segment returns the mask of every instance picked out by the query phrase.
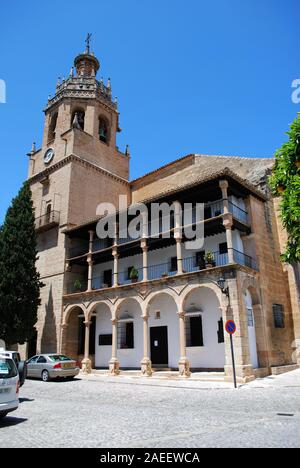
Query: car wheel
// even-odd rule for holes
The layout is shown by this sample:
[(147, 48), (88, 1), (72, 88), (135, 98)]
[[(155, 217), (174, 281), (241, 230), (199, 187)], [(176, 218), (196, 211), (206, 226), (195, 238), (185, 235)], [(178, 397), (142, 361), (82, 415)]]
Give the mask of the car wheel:
[(8, 413), (9, 412), (0, 412), (0, 419), (4, 418)]
[(50, 380), (48, 371), (47, 370), (43, 370), (42, 373), (41, 378), (42, 376), (42, 380), (45, 382), (48, 382)]

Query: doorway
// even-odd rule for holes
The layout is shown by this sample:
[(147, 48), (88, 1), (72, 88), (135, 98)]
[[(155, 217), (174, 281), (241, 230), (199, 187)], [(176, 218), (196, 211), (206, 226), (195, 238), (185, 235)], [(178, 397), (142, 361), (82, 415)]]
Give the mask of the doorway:
[(151, 360), (153, 365), (164, 365), (168, 368), (168, 331), (167, 326), (163, 326), (159, 327), (150, 327), (150, 334), (151, 356)]

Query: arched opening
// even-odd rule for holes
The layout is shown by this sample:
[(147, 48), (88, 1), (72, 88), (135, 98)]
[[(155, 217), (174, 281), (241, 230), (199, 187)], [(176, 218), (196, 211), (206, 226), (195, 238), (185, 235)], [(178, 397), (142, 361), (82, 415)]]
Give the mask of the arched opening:
[(71, 119), (71, 126), (72, 128), (76, 128), (83, 131), (85, 126), (85, 113), (83, 109), (78, 108), (73, 111)]
[(247, 317), (248, 337), (249, 347), (250, 361), (254, 369), (259, 367), (258, 356), (257, 346), (256, 333), (256, 329), (255, 316), (253, 311), (253, 307), (255, 299), (253, 297), (249, 289), (244, 292), (244, 300), (246, 313)]
[[(70, 312), (67, 319), (67, 326), (65, 335), (63, 339), (62, 346), (62, 352), (68, 356), (76, 360), (81, 361), (84, 356), (85, 332), (85, 316), (83, 310), (79, 307), (74, 307)], [(90, 331), (90, 354), (93, 354), (93, 345), (91, 344), (91, 340), (93, 333), (92, 326), (91, 324)]]
[(219, 300), (216, 294), (211, 288), (205, 287), (199, 287), (192, 290), (187, 296), (184, 301), (186, 340), (186, 353), (192, 369), (207, 370), (223, 370), (225, 363), (224, 328)]
[(100, 141), (104, 142), (104, 143), (108, 144), (109, 138), (109, 128), (107, 120), (103, 117), (99, 117), (99, 137)]
[(112, 318), (110, 309), (108, 305), (104, 303), (98, 303), (94, 309), (94, 313), (96, 317), (96, 329), (94, 342), (95, 344), (95, 368), (107, 368), (112, 354), (112, 324), (111, 320)]
[(48, 143), (54, 140), (55, 139), (56, 129), (58, 114), (56, 111), (55, 113), (51, 115), (50, 120), (48, 131), (48, 137), (47, 141)]
[(179, 327), (178, 310), (177, 305), (174, 299), (170, 294), (161, 292), (152, 297), (148, 305), (148, 309), (149, 319), (148, 318), (150, 341), (150, 360), (151, 358), (153, 368), (169, 367), (172, 368), (177, 369), (180, 356), (179, 335)]
[(143, 356), (143, 321), (141, 317), (142, 311), (140, 304), (137, 300), (130, 298), (123, 301), (120, 306), (117, 313), (118, 317), (117, 334), (117, 353), (120, 367), (124, 369), (140, 368), (140, 364)]

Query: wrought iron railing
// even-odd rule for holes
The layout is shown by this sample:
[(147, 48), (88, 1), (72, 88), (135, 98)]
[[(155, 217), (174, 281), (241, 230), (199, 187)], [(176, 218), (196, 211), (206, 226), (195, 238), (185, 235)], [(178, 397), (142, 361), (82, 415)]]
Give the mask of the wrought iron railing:
[(35, 219), (35, 229), (37, 230), (49, 228), (55, 225), (59, 225), (60, 213), (61, 212), (57, 211), (53, 210), (53, 211), (46, 213)]
[(258, 270), (257, 264), (255, 260), (251, 257), (235, 249), (233, 249), (233, 253), (234, 261), (238, 264), (245, 266), (246, 266), (253, 269)]
[(248, 224), (248, 215), (247, 211), (244, 210), (230, 201), (228, 201), (229, 207), (229, 212), (232, 213), (233, 217), (241, 221), (246, 224)]
[(135, 279), (131, 279), (130, 276), (130, 271), (128, 270), (123, 271), (118, 273), (118, 284), (120, 285), (124, 285), (129, 284), (143, 280), (143, 268), (138, 268), (136, 269), (137, 273), (137, 278)]

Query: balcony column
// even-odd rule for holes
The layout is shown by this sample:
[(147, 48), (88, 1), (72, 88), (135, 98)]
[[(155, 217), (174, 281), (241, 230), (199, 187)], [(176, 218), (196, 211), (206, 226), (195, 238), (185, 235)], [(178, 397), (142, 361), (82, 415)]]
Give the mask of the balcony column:
[(91, 322), (90, 321), (86, 321), (84, 322), (85, 328), (85, 335), (84, 354), (84, 358), (82, 361), (82, 372), (86, 374), (92, 373), (91, 372), (91, 361), (89, 357), (89, 353), (90, 333), (90, 326)]
[(179, 322), (179, 328), (180, 350), (180, 358), (178, 363), (179, 369), (179, 375), (182, 377), (189, 377), (190, 375), (189, 362), (186, 356), (186, 343), (185, 322), (185, 315), (184, 311), (180, 311), (182, 312), (178, 312)]
[(182, 274), (183, 272), (182, 261), (182, 209), (181, 205), (179, 201), (176, 201), (173, 203), (175, 207), (175, 217), (174, 222), (175, 220), (174, 233), (174, 237), (176, 241), (176, 245), (177, 265), (177, 274)]
[(222, 192), (223, 209), (224, 213), (224, 214), (229, 213), (228, 193), (228, 181), (226, 180), (220, 180), (219, 182), (219, 186)]
[(141, 244), (143, 260), (143, 281), (147, 281), (148, 279), (148, 252), (147, 239), (141, 239)]
[(113, 286), (116, 287), (118, 286), (118, 261), (119, 255), (117, 249), (117, 245), (113, 246), (112, 253), (114, 261), (113, 272)]
[(93, 264), (92, 257), (93, 245), (94, 231), (89, 231), (89, 252), (87, 256), (88, 270), (88, 276), (87, 291), (91, 291), (93, 289), (92, 288)]
[(234, 258), (233, 244), (232, 231), (232, 227), (233, 223), (232, 216), (229, 212), (223, 216), (223, 224), (225, 228), (226, 232), (226, 238), (228, 253), (228, 262), (231, 263), (235, 263)]
[(141, 362), (141, 371), (143, 376), (149, 376), (149, 378), (152, 374), (152, 364), (149, 355), (149, 338), (148, 319), (149, 315), (142, 315), (143, 323), (143, 352), (144, 356)]
[(112, 354), (111, 358), (109, 362), (109, 373), (112, 375), (117, 375), (120, 373), (119, 368), (119, 362), (117, 358), (117, 328), (118, 320), (114, 318), (113, 320), (112, 318)]

